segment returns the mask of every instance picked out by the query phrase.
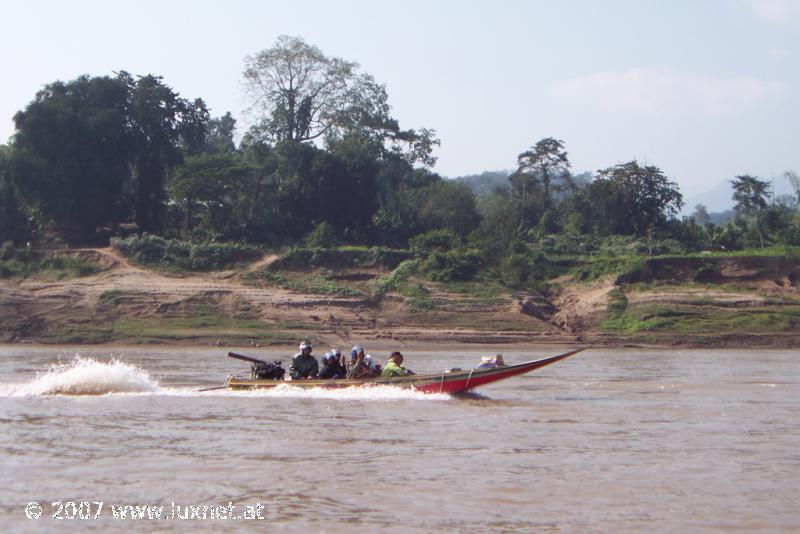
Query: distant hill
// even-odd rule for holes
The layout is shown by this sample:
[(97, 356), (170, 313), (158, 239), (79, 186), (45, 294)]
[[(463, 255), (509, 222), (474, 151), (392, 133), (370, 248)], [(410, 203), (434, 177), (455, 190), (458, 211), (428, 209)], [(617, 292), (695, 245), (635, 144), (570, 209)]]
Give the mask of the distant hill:
[[(486, 171), (480, 174), (460, 176), (451, 179), (466, 184), (473, 192), (477, 196), (483, 196), (488, 195), (498, 189), (506, 189), (509, 184), (508, 179), (511, 173), (510, 171)], [(572, 175), (573, 182), (580, 188), (588, 184), (592, 178), (592, 174), (588, 172)]]
[[(731, 180), (725, 180), (705, 192), (685, 197), (684, 214), (691, 215), (694, 211), (696, 204), (704, 204), (709, 212), (723, 213), (733, 208), (732, 192)], [(772, 183), (775, 197), (786, 195), (790, 195), (794, 196), (794, 192), (788, 180), (783, 176), (778, 176), (766, 179)]]
[(476, 196), (486, 196), (498, 189), (504, 189), (508, 187), (508, 178), (511, 171), (486, 171), (480, 174), (460, 176), (451, 179), (463, 183), (469, 187)]

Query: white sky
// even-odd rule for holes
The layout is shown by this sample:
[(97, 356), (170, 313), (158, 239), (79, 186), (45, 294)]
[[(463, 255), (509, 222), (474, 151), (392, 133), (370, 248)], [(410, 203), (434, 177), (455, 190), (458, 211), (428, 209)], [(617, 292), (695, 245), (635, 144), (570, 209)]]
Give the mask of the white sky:
[(13, 135), (12, 117), (48, 82), (73, 79), (82, 74), (105, 75), (123, 69), (136, 74), (158, 74), (185, 98), (203, 97), (216, 116), (230, 110), (244, 127), (241, 75), (244, 56), (271, 46), (279, 34), (298, 35), (327, 54), (358, 62), (386, 86), (394, 112), (403, 127), (433, 127), (443, 142), (435, 170), (448, 177), (514, 167), (517, 154), (545, 136), (563, 138), (575, 171), (594, 170), (635, 158), (657, 166), (680, 183), (685, 194), (698, 193), (736, 175), (750, 173), (766, 179), (800, 166), (800, 0), (693, 0), (425, 1), (224, 1), (0, 1), (0, 142)]

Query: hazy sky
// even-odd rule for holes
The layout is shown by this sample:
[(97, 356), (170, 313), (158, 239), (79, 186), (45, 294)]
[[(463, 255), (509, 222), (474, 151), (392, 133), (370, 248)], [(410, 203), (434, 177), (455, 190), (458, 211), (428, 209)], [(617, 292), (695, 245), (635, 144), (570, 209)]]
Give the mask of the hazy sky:
[(768, 179), (800, 164), (800, 0), (708, 0), (410, 1), (171, 1), (60, 1), (0, 0), (3, 27), (0, 31), (0, 143), (13, 135), (12, 115), (27, 104), (42, 86), (58, 79), (70, 80), (82, 74), (107, 75), (123, 69), (136, 74), (158, 74), (185, 98), (203, 97), (216, 116), (230, 110), (244, 128), (241, 73), (245, 56), (271, 46), (279, 34), (298, 35), (328, 54), (357, 62), (387, 87), (393, 112), (402, 127), (433, 127), (442, 140), (436, 171), (453, 176), (514, 167), (517, 154), (545, 136), (564, 140), (575, 171), (594, 170), (635, 158), (660, 167), (691, 195), (745, 172)]

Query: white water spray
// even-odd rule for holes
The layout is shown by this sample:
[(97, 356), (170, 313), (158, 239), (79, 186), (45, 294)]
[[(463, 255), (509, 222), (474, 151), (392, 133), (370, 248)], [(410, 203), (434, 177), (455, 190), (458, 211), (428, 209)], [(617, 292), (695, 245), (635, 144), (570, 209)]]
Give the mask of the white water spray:
[(130, 364), (116, 360), (103, 362), (90, 358), (76, 356), (70, 363), (53, 365), (49, 370), (27, 383), (2, 385), (0, 392), (6, 396), (81, 395), (100, 395), (114, 393), (137, 393), (156, 392), (160, 390), (158, 383), (150, 377), (148, 372)]

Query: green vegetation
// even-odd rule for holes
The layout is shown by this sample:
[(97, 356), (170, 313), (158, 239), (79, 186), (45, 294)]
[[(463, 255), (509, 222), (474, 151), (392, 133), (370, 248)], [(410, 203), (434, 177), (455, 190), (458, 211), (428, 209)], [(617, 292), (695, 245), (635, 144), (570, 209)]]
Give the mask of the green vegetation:
[(621, 257), (603, 257), (587, 259), (571, 269), (571, 274), (577, 279), (583, 281), (591, 281), (609, 275), (633, 275), (642, 271), (645, 268), (646, 258), (639, 256), (625, 256)]
[(405, 281), (417, 270), (417, 260), (405, 260), (398, 265), (393, 271), (387, 275), (376, 279), (372, 281), (373, 293), (378, 296), (390, 291), (397, 290), (400, 283)]
[(323, 266), (329, 268), (370, 267), (383, 267), (392, 269), (411, 256), (408, 251), (379, 247), (343, 246), (329, 249), (319, 248), (292, 247), (282, 255), (280, 259), (271, 265), (272, 269), (299, 268)]
[(264, 253), (257, 247), (235, 243), (195, 243), (166, 239), (156, 236), (145, 234), (124, 239), (116, 238), (111, 240), (112, 247), (138, 263), (157, 267), (196, 271), (218, 270), (234, 266), (239, 263), (253, 261)]
[(366, 295), (363, 291), (358, 289), (356, 285), (343, 283), (337, 280), (335, 275), (329, 271), (319, 274), (288, 271), (282, 272), (276, 272), (266, 269), (249, 278), (250, 282), (260, 281), (297, 292), (340, 296), (345, 297), (352, 296), (356, 297)]
[(141, 315), (140, 308), (151, 303), (153, 299), (148, 295), (131, 291), (109, 290), (100, 294), (95, 310), (76, 308), (73, 313), (48, 317), (47, 321), (39, 326), (38, 339), (53, 343), (103, 343), (123, 340), (132, 343), (178, 342), (187, 341), (213, 344), (219, 341), (234, 344), (246, 344), (252, 342), (260, 344), (284, 344), (292, 341), (297, 335), (287, 331), (292, 325), (272, 324), (259, 320), (252, 312), (246, 302), (240, 301), (233, 302), (230, 307), (223, 307), (212, 298), (200, 295), (168, 306), (160, 306), (150, 314)]
[(740, 334), (755, 333), (759, 334), (791, 332), (800, 327), (800, 306), (766, 306), (755, 309), (718, 308), (713, 302), (696, 302), (691, 305), (669, 306), (669, 307), (652, 304), (640, 305), (629, 305), (622, 311), (610, 313), (601, 326), (608, 331), (628, 336), (645, 333), (660, 334), (713, 335), (723, 333), (735, 333)]
[(124, 302), (128, 299), (135, 296), (136, 294), (132, 292), (115, 289), (102, 292), (98, 298), (98, 303), (102, 305), (108, 305), (115, 306)]
[(35, 275), (42, 278), (58, 280), (89, 275), (100, 271), (100, 267), (95, 263), (76, 256), (60, 254), (56, 252), (46, 253), (34, 252), (27, 249), (16, 249), (11, 242), (6, 242), (0, 248), (0, 278), (14, 278), (21, 279)]
[(624, 292), (618, 288), (614, 288), (607, 296), (608, 301), (607, 308), (608, 317), (618, 317), (624, 313), (628, 306), (628, 300)]
[(180, 342), (185, 341), (214, 343), (218, 340), (233, 344), (245, 344), (252, 341), (261, 345), (292, 343), (296, 335), (258, 321), (246, 321), (218, 316), (200, 316), (202, 317), (132, 318), (119, 319), (105, 322), (69, 322), (59, 325), (52, 325), (39, 337), (43, 341), (53, 343), (104, 343), (123, 340), (130, 343)]

